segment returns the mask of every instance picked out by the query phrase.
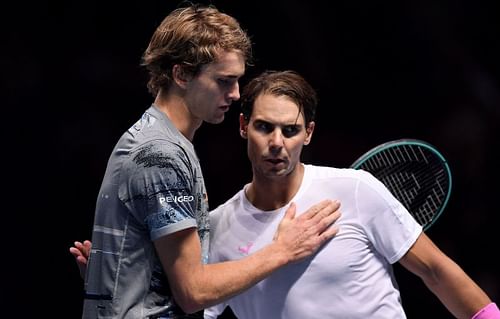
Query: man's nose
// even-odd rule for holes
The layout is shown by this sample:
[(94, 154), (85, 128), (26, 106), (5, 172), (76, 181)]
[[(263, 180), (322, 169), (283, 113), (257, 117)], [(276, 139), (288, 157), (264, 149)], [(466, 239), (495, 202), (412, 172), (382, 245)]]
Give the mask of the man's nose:
[(236, 101), (240, 99), (240, 95), (239, 84), (237, 81), (234, 85), (231, 86), (231, 88), (227, 94), (227, 98), (233, 101)]
[(276, 151), (276, 150), (280, 151), (284, 144), (284, 139), (281, 130), (278, 128), (277, 128), (272, 132), (270, 133), (269, 146), (271, 149), (272, 150)]

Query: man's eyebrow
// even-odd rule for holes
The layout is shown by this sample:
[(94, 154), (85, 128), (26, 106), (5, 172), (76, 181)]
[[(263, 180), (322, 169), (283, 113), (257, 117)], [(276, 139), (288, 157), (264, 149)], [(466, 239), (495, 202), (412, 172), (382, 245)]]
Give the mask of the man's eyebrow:
[(273, 124), (271, 122), (261, 119), (255, 119), (254, 122), (259, 123)]
[(222, 77), (234, 79), (237, 79), (241, 77), (239, 75), (229, 74), (220, 74), (217, 76)]
[(269, 124), (275, 126), (275, 125), (282, 126), (289, 126), (300, 127), (301, 125), (296, 122), (284, 123), (278, 123), (270, 122), (266, 120), (262, 119), (255, 119), (254, 122), (257, 123), (262, 123)]

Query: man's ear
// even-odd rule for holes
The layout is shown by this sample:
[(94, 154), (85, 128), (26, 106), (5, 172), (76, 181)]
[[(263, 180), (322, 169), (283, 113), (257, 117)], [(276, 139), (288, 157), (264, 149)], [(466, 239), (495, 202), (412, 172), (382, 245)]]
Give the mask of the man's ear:
[(242, 112), (239, 117), (240, 129), (240, 136), (245, 139), (247, 139), (247, 136), (248, 122), (245, 118)]
[(304, 145), (308, 145), (310, 142), (311, 141), (315, 126), (315, 122), (313, 121), (311, 121), (306, 128), (306, 138), (304, 142)]
[(184, 89), (185, 89), (190, 79), (190, 77), (182, 66), (178, 64), (175, 64), (172, 69), (172, 77), (174, 82), (180, 87)]

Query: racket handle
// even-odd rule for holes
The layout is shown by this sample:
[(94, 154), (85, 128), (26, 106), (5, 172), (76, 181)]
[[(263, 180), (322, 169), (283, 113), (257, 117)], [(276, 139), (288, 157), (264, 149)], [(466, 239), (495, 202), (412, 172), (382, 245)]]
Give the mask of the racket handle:
[(477, 312), (472, 318), (473, 319), (500, 319), (500, 311), (496, 304), (492, 302)]

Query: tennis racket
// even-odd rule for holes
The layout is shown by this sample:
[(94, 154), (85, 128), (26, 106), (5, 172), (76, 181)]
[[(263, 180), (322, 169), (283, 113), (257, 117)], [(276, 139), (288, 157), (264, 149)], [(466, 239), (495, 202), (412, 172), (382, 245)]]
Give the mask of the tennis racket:
[(451, 171), (445, 158), (435, 147), (428, 143), (417, 139), (401, 139), (384, 143), (373, 148), (364, 154), (351, 165), (352, 168), (368, 171), (383, 183), (396, 198), (403, 204), (425, 231), (436, 221), (443, 211), (450, 197), (452, 182)]

